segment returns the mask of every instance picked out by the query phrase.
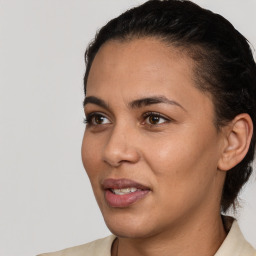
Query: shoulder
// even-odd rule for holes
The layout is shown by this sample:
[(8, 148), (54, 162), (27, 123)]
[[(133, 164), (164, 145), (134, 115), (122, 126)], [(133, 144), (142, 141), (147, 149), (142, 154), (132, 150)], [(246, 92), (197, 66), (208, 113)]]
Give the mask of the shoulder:
[(245, 239), (240, 229), (236, 220), (234, 220), (227, 236), (223, 243), (215, 255), (216, 256), (256, 256), (256, 251)]
[(105, 238), (99, 239), (89, 243), (69, 248), (59, 251), (51, 253), (47, 253), (38, 255), (39, 256), (81, 256), (91, 255), (98, 256), (103, 255), (110, 256), (111, 254), (111, 248), (112, 244), (116, 237), (112, 235)]

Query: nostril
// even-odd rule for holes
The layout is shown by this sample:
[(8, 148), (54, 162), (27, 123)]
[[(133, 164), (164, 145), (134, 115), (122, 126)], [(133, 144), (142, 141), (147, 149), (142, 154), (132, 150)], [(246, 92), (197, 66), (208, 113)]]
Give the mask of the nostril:
[(121, 162), (122, 161), (118, 162), (115, 162), (111, 160), (107, 159), (103, 159), (105, 160), (103, 161), (112, 167), (116, 167), (120, 166)]

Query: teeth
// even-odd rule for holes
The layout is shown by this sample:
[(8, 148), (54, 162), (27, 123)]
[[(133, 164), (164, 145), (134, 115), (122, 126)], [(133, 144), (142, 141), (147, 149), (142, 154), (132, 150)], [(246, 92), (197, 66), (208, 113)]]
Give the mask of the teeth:
[(111, 189), (111, 191), (115, 194), (119, 195), (123, 195), (128, 194), (134, 192), (138, 190), (141, 190), (133, 187), (130, 188), (116, 189)]

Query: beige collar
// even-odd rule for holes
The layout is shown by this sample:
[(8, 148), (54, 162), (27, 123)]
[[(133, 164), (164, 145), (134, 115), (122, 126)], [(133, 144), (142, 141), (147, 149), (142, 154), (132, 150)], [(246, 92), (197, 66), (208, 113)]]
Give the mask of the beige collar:
[(256, 252), (254, 248), (246, 241), (240, 229), (236, 220), (234, 220), (231, 227), (229, 232), (226, 238), (216, 253), (215, 256), (256, 256)]

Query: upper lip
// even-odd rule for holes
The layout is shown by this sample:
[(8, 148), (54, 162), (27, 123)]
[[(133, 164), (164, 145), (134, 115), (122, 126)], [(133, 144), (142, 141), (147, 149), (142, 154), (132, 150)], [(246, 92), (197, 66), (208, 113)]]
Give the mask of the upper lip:
[(111, 178), (103, 180), (102, 185), (102, 186), (104, 190), (111, 189), (117, 189), (130, 188), (132, 187), (143, 190), (150, 190), (150, 188), (143, 185), (139, 183), (132, 180), (126, 179), (114, 179)]

